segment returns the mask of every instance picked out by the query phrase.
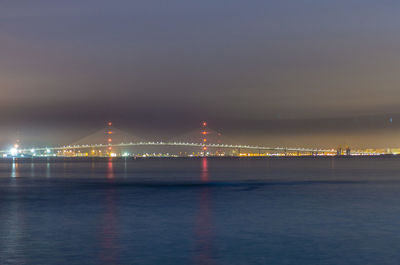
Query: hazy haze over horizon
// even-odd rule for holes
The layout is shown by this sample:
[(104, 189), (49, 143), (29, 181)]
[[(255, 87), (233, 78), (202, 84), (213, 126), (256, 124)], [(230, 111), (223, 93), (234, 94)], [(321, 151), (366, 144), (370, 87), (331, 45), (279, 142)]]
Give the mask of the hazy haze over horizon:
[(275, 145), (335, 147), (341, 145), (364, 147), (400, 147), (400, 88), (400, 1), (346, 0), (332, 1), (246, 1), (242, 0), (224, 1), (143, 0), (137, 1), (74, 0), (58, 2), (48, 0), (24, 1), (5, 0), (0, 3), (0, 146), (7, 146), (18, 134), (23, 143), (58, 144), (71, 143), (103, 127), (106, 121), (111, 120), (120, 128), (143, 137), (165, 139), (195, 129), (203, 119), (209, 121), (211, 127), (242, 142)]

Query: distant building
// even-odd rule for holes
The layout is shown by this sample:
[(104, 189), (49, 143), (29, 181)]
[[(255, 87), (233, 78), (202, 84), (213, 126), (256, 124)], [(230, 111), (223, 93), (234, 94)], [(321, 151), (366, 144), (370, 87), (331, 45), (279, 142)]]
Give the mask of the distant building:
[(342, 149), (343, 148), (339, 147), (337, 149), (337, 156), (343, 155), (342, 154)]
[(351, 155), (351, 149), (348, 147), (346, 147), (346, 155), (349, 156)]

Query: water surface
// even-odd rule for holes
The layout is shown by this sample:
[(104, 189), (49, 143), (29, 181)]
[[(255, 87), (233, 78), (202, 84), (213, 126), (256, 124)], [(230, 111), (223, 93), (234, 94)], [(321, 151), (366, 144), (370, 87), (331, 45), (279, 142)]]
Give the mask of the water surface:
[(307, 265), (340, 264), (399, 264), (400, 228), (400, 159), (393, 157), (379, 158), (285, 158), (261, 159), (216, 158), (180, 159), (149, 159), (102, 161), (90, 160), (1, 160), (0, 165), (0, 264), (230, 264), (303, 264)]

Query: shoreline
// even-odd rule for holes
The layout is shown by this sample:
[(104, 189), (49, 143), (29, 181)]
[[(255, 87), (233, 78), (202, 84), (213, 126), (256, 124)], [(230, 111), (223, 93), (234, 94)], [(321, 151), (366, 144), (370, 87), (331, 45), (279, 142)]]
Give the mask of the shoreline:
[(372, 155), (328, 156), (251, 156), (226, 156), (186, 157), (182, 156), (178, 157), (28, 157), (0, 158), (0, 163), (11, 163), (9, 162), (27, 163), (38, 162), (36, 163), (59, 162), (111, 162), (140, 161), (175, 160), (173, 161), (180, 160), (184, 161), (187, 160), (201, 160), (205, 158), (212, 160), (330, 160), (334, 159), (341, 160), (346, 160), (359, 159), (368, 160), (373, 159), (400, 158), (399, 155), (386, 154), (384, 155)]

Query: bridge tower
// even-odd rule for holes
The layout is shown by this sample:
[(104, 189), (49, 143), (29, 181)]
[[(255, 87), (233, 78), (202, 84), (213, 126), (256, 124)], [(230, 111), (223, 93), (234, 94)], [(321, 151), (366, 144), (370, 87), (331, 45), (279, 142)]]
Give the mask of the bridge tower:
[(208, 132), (207, 129), (207, 122), (203, 122), (202, 125), (202, 132), (201, 130), (202, 138), (202, 156), (206, 156), (207, 154), (207, 140), (208, 142), (207, 137)]
[(106, 136), (107, 146), (108, 144), (107, 150), (106, 152), (107, 156), (112, 156), (112, 139), (113, 131), (112, 126), (112, 122), (108, 122), (107, 125)]
[[(221, 133), (217, 132), (217, 144), (221, 145)], [(221, 148), (218, 148), (216, 153), (217, 155), (221, 155), (222, 153), (222, 152)]]

